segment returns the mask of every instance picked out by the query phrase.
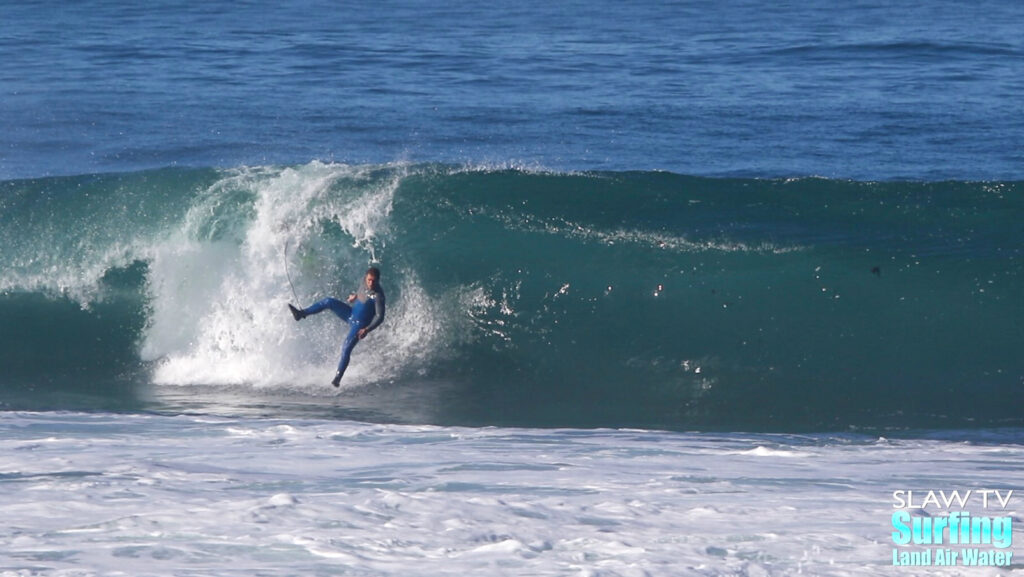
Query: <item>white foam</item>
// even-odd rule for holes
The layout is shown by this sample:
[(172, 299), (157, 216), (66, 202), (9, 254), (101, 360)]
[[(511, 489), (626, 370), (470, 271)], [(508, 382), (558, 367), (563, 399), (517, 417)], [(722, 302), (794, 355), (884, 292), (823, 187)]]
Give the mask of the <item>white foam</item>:
[[(909, 484), (939, 488), (1020, 487), (1024, 482), (1020, 444), (974, 446), (944, 441), (848, 442), (785, 437), (616, 431), (466, 429), (291, 420), (242, 420), (134, 415), (1, 413), (0, 422), (0, 511), (1, 573), (6, 575), (209, 574), (223, 575), (351, 573), (365, 575), (529, 574), (534, 575), (891, 575), (891, 492)], [(764, 459), (757, 448), (771, 446), (776, 451), (807, 454), (803, 459)], [(1004, 514), (1020, 520), (1020, 500), (1015, 497)], [(958, 568), (928, 567), (928, 574), (957, 575)], [(998, 575), (1000, 570), (976, 568), (971, 575)]]
[[(355, 289), (368, 262), (386, 257), (386, 242), (392, 199), (404, 172), (397, 166), (375, 175), (373, 167), (314, 163), (296, 168), (245, 170), (227, 176), (209, 188), (193, 206), (180, 229), (170, 234), (151, 251), (148, 284), (150, 300), (149, 320), (141, 348), (142, 359), (156, 362), (153, 381), (165, 385), (244, 385), (318, 390), (334, 371), (346, 326), (329, 314), (296, 324), (285, 308), (289, 301), (303, 307), (326, 295), (342, 298)], [(385, 286), (390, 300), (385, 329), (369, 336), (374, 345), (357, 347), (345, 382), (346, 386), (385, 380), (428, 355), (439, 332), (427, 298), (410, 271), (401, 271), (401, 281)], [(224, 211), (227, 204), (234, 213), (246, 213), (225, 224), (209, 216)], [(252, 202), (238, 202), (244, 195), (252, 195)], [(326, 238), (340, 232), (342, 239)], [(388, 355), (372, 354), (385, 349)]]
[(762, 446), (759, 446), (753, 449), (739, 452), (738, 454), (761, 457), (799, 458), (804, 458), (812, 456), (811, 454), (803, 451), (783, 450), (775, 448), (770, 448)]

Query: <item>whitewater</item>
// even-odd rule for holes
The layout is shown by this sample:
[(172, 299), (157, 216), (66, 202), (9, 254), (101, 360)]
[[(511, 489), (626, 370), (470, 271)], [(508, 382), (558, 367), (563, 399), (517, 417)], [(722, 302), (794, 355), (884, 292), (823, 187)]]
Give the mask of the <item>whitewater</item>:
[[(603, 0), (445, 5), (414, 0), (356, 5), (310, 0), (277, 4), (152, 2), (4, 3), (0, 8), (0, 523), (0, 577), (287, 575), (783, 576), (1019, 575), (1024, 488), (1024, 299), (1024, 116), (1024, 4), (1002, 1), (905, 3), (611, 2)], [(357, 348), (341, 389), (330, 386), (345, 326), (325, 314), (296, 324), (286, 306), (349, 293), (370, 264), (380, 267), (389, 305), (386, 323)], [(952, 519), (978, 521), (978, 534), (955, 544), (950, 533), (915, 534), (903, 527), (949, 527)]]
[[(948, 439), (891, 439), (858, 435), (690, 434), (632, 430), (561, 430), (411, 426), (292, 419), (62, 413), (5, 413), (0, 451), (3, 526), (0, 575), (456, 575), (461, 574), (570, 575), (907, 575), (892, 568), (892, 491), (918, 487), (1000, 489), (1020, 487), (1022, 450), (1014, 437), (994, 431), (971, 443)], [(927, 567), (932, 575), (1007, 575), (1007, 568)], [(1015, 495), (1000, 513), (1013, 517), (1015, 540), (1021, 539), (1021, 496)]]

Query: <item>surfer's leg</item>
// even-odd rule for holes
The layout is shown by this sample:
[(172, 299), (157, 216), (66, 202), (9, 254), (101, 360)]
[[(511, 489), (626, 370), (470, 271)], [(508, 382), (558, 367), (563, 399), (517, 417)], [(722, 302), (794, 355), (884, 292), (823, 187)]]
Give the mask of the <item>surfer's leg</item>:
[(352, 351), (359, 340), (358, 335), (359, 325), (355, 323), (348, 333), (346, 338), (342, 346), (341, 356), (339, 362), (337, 373), (331, 383), (336, 387), (340, 386), (340, 381), (346, 370), (349, 364)]
[(325, 310), (330, 310), (340, 318), (347, 322), (351, 315), (352, 310), (349, 305), (335, 298), (328, 297), (317, 302), (301, 311), (304, 316), (317, 314)]

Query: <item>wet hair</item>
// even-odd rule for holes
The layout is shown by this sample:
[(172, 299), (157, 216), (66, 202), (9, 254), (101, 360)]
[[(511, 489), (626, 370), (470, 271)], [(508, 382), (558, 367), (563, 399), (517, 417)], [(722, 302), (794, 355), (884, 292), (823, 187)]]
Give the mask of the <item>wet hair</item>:
[(380, 278), (381, 274), (379, 269), (375, 267), (371, 267), (367, 269), (366, 274), (372, 277), (372, 285), (370, 288), (371, 291), (380, 291)]

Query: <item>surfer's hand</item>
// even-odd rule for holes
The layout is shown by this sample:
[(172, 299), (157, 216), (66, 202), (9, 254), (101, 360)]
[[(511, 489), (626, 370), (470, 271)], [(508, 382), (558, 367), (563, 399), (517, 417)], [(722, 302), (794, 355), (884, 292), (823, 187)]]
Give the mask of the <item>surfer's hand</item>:
[(350, 295), (348, 297), (347, 302), (350, 303), (354, 302), (356, 300), (357, 296), (355, 293), (350, 293)]
[(357, 335), (359, 339), (363, 339), (368, 333), (367, 329), (363, 328), (358, 331)]

